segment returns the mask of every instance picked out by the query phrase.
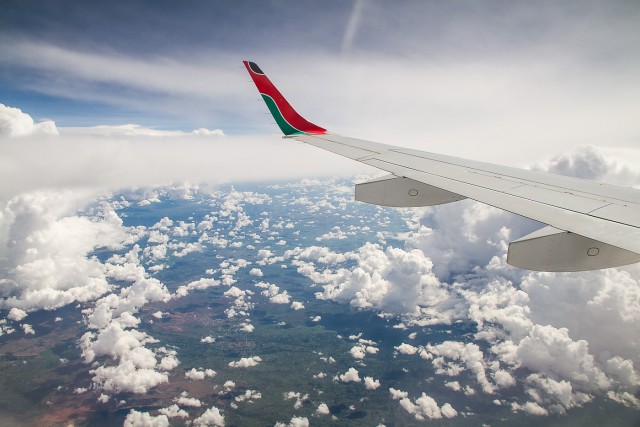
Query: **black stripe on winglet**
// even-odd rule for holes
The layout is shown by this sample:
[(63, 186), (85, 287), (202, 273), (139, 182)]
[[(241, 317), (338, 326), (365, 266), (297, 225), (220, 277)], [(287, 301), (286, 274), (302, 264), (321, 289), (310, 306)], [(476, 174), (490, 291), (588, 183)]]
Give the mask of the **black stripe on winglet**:
[(249, 66), (253, 72), (264, 75), (264, 72), (259, 68), (257, 64), (253, 62), (249, 62)]

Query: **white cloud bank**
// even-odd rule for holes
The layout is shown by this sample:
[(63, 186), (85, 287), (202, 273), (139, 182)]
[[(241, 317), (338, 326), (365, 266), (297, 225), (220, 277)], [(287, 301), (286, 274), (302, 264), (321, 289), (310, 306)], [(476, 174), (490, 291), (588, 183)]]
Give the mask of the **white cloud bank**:
[[(54, 122), (33, 125), (33, 118), (17, 109), (3, 106), (0, 110), (0, 180), (13, 185), (0, 186), (0, 205), (21, 194), (55, 188), (64, 188), (95, 193), (131, 188), (189, 182), (218, 184), (235, 181), (254, 181), (275, 180), (336, 173), (347, 174), (353, 171), (371, 169), (345, 159), (331, 159), (331, 154), (314, 152), (312, 148), (289, 141), (285, 143), (271, 135), (251, 136), (222, 136), (220, 132), (201, 129), (191, 132), (153, 130), (135, 125), (105, 126), (82, 128), (59, 128), (57, 132), (46, 133), (51, 137), (43, 138), (44, 129), (55, 128)], [(268, 166), (263, 161), (270, 158)]]
[[(636, 400), (623, 398), (640, 388), (640, 342), (635, 338), (640, 327), (640, 267), (636, 265), (621, 268), (579, 273), (539, 273), (520, 270), (506, 265), (506, 251), (508, 242), (536, 228), (537, 224), (481, 204), (467, 201), (413, 212), (410, 233), (395, 237), (404, 241), (405, 248), (384, 247), (367, 243), (357, 250), (341, 253), (318, 246), (289, 252), (298, 271), (323, 287), (316, 297), (349, 304), (360, 309), (371, 309), (398, 316), (405, 328), (438, 324), (452, 325), (459, 321), (472, 321), (478, 326), (472, 342), (445, 341), (438, 344), (420, 345), (419, 340), (395, 346), (401, 357), (420, 357), (432, 366), (447, 387), (470, 394), (476, 391), (495, 396), (518, 384), (523, 386), (530, 400), (518, 403), (513, 409), (536, 413), (561, 413), (592, 400), (594, 395), (606, 396), (629, 405), (635, 405)], [(633, 183), (640, 183), (637, 172), (605, 160), (591, 148), (557, 158), (550, 163), (557, 172), (600, 178), (621, 174)], [(414, 415), (426, 418), (454, 414), (451, 409), (433, 405), (428, 396), (412, 401), (405, 395), (403, 407)], [(474, 378), (471, 386), (462, 387), (454, 380), (464, 371)], [(356, 346), (350, 351), (353, 357), (364, 358), (363, 346)]]

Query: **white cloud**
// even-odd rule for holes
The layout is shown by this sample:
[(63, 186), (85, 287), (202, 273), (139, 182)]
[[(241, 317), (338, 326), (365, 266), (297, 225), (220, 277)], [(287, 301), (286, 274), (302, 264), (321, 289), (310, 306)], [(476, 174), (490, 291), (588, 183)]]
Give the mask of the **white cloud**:
[(389, 388), (389, 392), (390, 392), (392, 398), (395, 400), (403, 399), (408, 398), (408, 392), (399, 390), (393, 388)]
[(305, 417), (299, 417), (293, 416), (288, 425), (280, 422), (278, 422), (273, 426), (276, 427), (309, 427), (309, 420)]
[(90, 136), (105, 137), (183, 137), (196, 136), (200, 137), (207, 136), (213, 136), (220, 137), (225, 135), (221, 129), (211, 130), (204, 128), (197, 129), (190, 132), (159, 130), (148, 128), (134, 124), (126, 124), (124, 125), (102, 125), (89, 127), (75, 128), (63, 128), (65, 133), (72, 134), (78, 134)]
[(441, 407), (439, 407), (434, 399), (424, 393), (421, 396), (413, 402), (408, 398), (402, 398), (399, 403), (407, 412), (413, 415), (417, 420), (432, 419), (439, 419), (443, 417), (450, 418), (457, 416), (457, 412), (450, 404), (446, 403)]
[(237, 298), (245, 295), (245, 291), (242, 290), (234, 286), (233, 286), (223, 293), (224, 297), (225, 296)]
[(523, 339), (518, 346), (517, 353), (522, 365), (536, 371), (554, 373), (563, 378), (567, 378), (591, 388), (605, 388), (609, 386), (609, 382), (605, 375), (595, 364), (594, 357), (589, 353), (588, 344), (585, 340), (573, 341), (568, 335), (568, 330), (564, 328), (559, 329), (549, 325), (545, 326), (535, 325), (528, 336)]
[(408, 251), (390, 247), (384, 250), (378, 245), (367, 243), (356, 252), (348, 253), (345, 257), (357, 260), (357, 267), (350, 269), (340, 268), (332, 270), (322, 267), (317, 269), (314, 263), (303, 261), (307, 254), (301, 252), (297, 257), (298, 272), (309, 277), (315, 282), (323, 285), (323, 291), (315, 294), (317, 298), (344, 302), (359, 308), (371, 308), (395, 314), (405, 314), (433, 318), (433, 323), (442, 322), (450, 322), (457, 312), (458, 301), (434, 275), (431, 270), (431, 261), (419, 250)]
[(233, 368), (244, 368), (256, 366), (263, 360), (258, 356), (252, 356), (254, 357), (242, 358), (237, 361), (232, 361), (227, 365)]
[(214, 370), (208, 369), (203, 369), (199, 370), (195, 368), (193, 368), (185, 373), (185, 377), (189, 378), (193, 380), (202, 380), (208, 377), (210, 378), (215, 376), (216, 372)]
[(461, 389), (460, 383), (457, 381), (449, 381), (451, 382), (446, 382), (444, 385), (454, 391), (460, 391)]
[(10, 309), (8, 314), (7, 317), (8, 319), (16, 321), (20, 321), (24, 319), (29, 314), (23, 310), (14, 307)]
[(294, 408), (294, 409), (298, 410), (298, 409), (302, 408), (304, 402), (309, 400), (309, 395), (307, 394), (303, 394), (299, 392), (295, 392), (291, 391), (283, 394), (284, 399), (287, 400), (295, 399)]
[(252, 268), (249, 273), (250, 275), (258, 277), (263, 277), (263, 272), (258, 268)]
[(100, 217), (95, 220), (72, 214), (87, 202), (86, 195), (65, 191), (55, 192), (24, 194), (9, 201), (0, 213), (0, 264), (9, 270), (4, 282), (5, 289), (4, 298), (0, 299), (0, 308), (19, 308), (25, 311), (57, 308), (76, 301), (85, 302), (99, 297), (110, 289), (104, 265), (94, 257), (87, 256), (92, 250), (102, 247), (116, 249), (131, 241), (131, 237), (114, 211), (106, 205)]
[(248, 401), (257, 400), (262, 398), (262, 394), (260, 392), (253, 390), (246, 390), (244, 393), (235, 397), (234, 400), (239, 403), (246, 401)]
[(330, 415), (330, 411), (329, 408), (326, 403), (320, 403), (317, 408), (315, 412), (320, 415)]
[[(282, 291), (284, 292), (279, 293), (279, 287), (273, 284), (269, 284), (266, 290), (261, 292), (261, 294), (268, 297), (271, 303), (280, 304), (288, 304), (291, 298), (287, 291)], [(261, 284), (257, 284), (257, 286)]]
[(176, 291), (175, 294), (176, 297), (183, 297), (187, 295), (192, 290), (203, 290), (212, 287), (216, 287), (220, 285), (220, 281), (210, 278), (202, 278), (185, 285), (180, 286)]
[[(394, 238), (405, 241), (405, 248), (362, 247), (357, 251), (337, 253), (325, 248), (312, 247), (289, 252), (298, 271), (324, 287), (318, 297), (390, 313), (386, 293), (392, 294), (391, 299), (405, 297), (407, 285), (421, 283), (413, 275), (419, 272), (423, 279), (431, 275), (435, 298), (421, 302), (419, 310), (396, 311), (405, 328), (472, 320), (478, 326), (473, 342), (449, 342), (423, 347), (404, 343), (396, 347), (398, 353), (417, 356), (431, 361), (438, 374), (455, 377), (466, 371), (470, 372), (475, 383), (461, 387), (457, 380), (447, 383), (468, 395), (479, 389), (488, 394), (498, 393), (521, 382), (536, 405), (550, 413), (562, 413), (567, 409), (586, 404), (588, 395), (633, 392), (640, 381), (638, 342), (630, 339), (638, 330), (640, 284), (638, 266), (581, 273), (562, 274), (536, 273), (516, 269), (505, 264), (507, 243), (541, 225), (474, 202), (462, 202), (423, 210), (408, 211), (405, 216), (411, 232)], [(551, 163), (559, 171), (591, 177), (611, 177), (618, 173), (634, 182), (640, 182), (634, 170), (613, 162), (604, 160), (590, 149), (580, 149)], [(522, 382), (514, 371), (524, 366), (538, 374)], [(420, 297), (415, 294), (400, 300), (409, 308)], [(351, 349), (352, 356), (361, 357), (365, 354), (359, 345)], [(410, 264), (415, 248), (422, 252), (414, 257), (416, 263)], [(389, 274), (386, 269), (398, 268), (402, 273)], [(491, 349), (482, 352), (482, 342), (488, 343)], [(536, 410), (531, 403), (527, 410)]]
[[(145, 346), (158, 341), (146, 333), (135, 329), (127, 329), (138, 325), (132, 314), (149, 302), (167, 302), (171, 297), (165, 286), (155, 279), (146, 277), (143, 268), (130, 263), (121, 266), (113, 266), (110, 276), (133, 282), (129, 287), (123, 287), (119, 294), (110, 294), (96, 301), (95, 307), (85, 310), (85, 321), (89, 327), (98, 331), (85, 332), (80, 341), (83, 359), (88, 363), (94, 362), (97, 357), (106, 356), (117, 363), (94, 364), (95, 368), (90, 371), (94, 376), (93, 381), (97, 387), (109, 392), (117, 392), (128, 391), (136, 393), (145, 393), (151, 388), (168, 381), (168, 374), (157, 370), (171, 370), (179, 364), (175, 351), (160, 347), (155, 352)], [(158, 356), (162, 357), (159, 365), (157, 360)]]
[(364, 377), (364, 384), (366, 389), (369, 390), (374, 390), (380, 387), (380, 381), (376, 380), (371, 377)]
[(543, 416), (548, 415), (548, 411), (544, 408), (539, 405), (538, 403), (529, 401), (522, 405), (515, 402), (512, 403), (511, 406), (514, 411), (518, 411), (519, 410), (529, 414), (534, 415)]
[(412, 355), (417, 353), (419, 349), (419, 348), (416, 347), (409, 344), (403, 343), (401, 345), (393, 347), (399, 352), (399, 353), (407, 355)]
[[(258, 181), (299, 178), (311, 173), (325, 174), (331, 172), (345, 174), (354, 170), (348, 159), (330, 161), (321, 168), (313, 160), (315, 154), (307, 147), (300, 147), (293, 144), (284, 144), (268, 135), (253, 136), (205, 137), (184, 135), (164, 136), (160, 142), (156, 136), (140, 135), (127, 136), (119, 134), (101, 136), (79, 130), (66, 130), (62, 127), (60, 135), (49, 141), (37, 134), (16, 138), (0, 135), (0, 153), (8, 167), (0, 168), (0, 180), (13, 183), (0, 189), (0, 204), (26, 192), (44, 191), (53, 188), (64, 188), (96, 192), (116, 191), (123, 188), (158, 186), (173, 182), (216, 183), (251, 180)], [(269, 168), (264, 169), (263, 158), (274, 157)], [(247, 226), (241, 213), (238, 217), (238, 226)], [(307, 157), (306, 165), (300, 167), (296, 161)], [(242, 155), (244, 149), (255, 154), (247, 157)], [(112, 164), (118, 164), (118, 174), (113, 173)], [(140, 163), (139, 159), (145, 159), (145, 163)], [(364, 167), (356, 165), (356, 169)]]
[[(452, 341), (447, 341), (436, 345), (426, 345), (425, 351), (429, 356), (428, 358), (434, 357), (433, 364), (436, 368), (436, 374), (457, 375), (462, 369), (455, 363), (459, 362), (472, 372), (485, 393), (489, 394), (494, 393), (494, 386), (487, 377), (486, 368), (486, 363), (484, 359), (484, 355), (477, 344), (471, 343), (464, 343)], [(452, 363), (447, 363), (445, 359), (451, 359)]]
[(609, 391), (607, 394), (607, 397), (619, 403), (623, 404), (628, 407), (640, 408), (640, 400), (632, 394), (628, 392), (617, 393), (613, 391)]
[(58, 136), (58, 131), (54, 122), (50, 120), (35, 123), (31, 116), (23, 112), (18, 108), (9, 107), (0, 103), (0, 136), (16, 137), (20, 137), (32, 135), (39, 135)]
[(161, 414), (163, 415), (153, 416), (146, 412), (139, 412), (133, 409), (128, 413), (128, 414), (124, 422), (124, 427), (168, 427), (170, 424), (167, 415)]
[(169, 418), (174, 418), (178, 417), (183, 418), (188, 418), (189, 414), (184, 410), (179, 408), (178, 405), (174, 404), (168, 407), (162, 408), (158, 410), (159, 413), (165, 415)]
[(361, 380), (359, 376), (359, 372), (354, 368), (352, 367), (348, 369), (348, 371), (335, 377), (334, 380), (338, 380), (345, 383), (354, 382), (360, 382)]
[(202, 343), (208, 343), (206, 344), (214, 343), (216, 339), (210, 336), (206, 336), (199, 341)]
[(364, 359), (366, 355), (366, 352), (364, 347), (359, 345), (355, 345), (357, 346), (352, 347), (350, 351), (351, 356), (356, 359)]
[(182, 395), (174, 399), (174, 403), (175, 402), (179, 405), (183, 406), (196, 407), (200, 407), (202, 406), (202, 402), (198, 399), (197, 398), (189, 397), (183, 391)]
[(240, 325), (240, 329), (245, 332), (251, 333), (254, 332), (255, 328), (254, 325), (253, 325), (249, 323), (241, 323)]
[(303, 303), (298, 301), (293, 301), (291, 305), (291, 308), (296, 311), (301, 310), (303, 310), (305, 307)]
[(202, 415), (198, 417), (193, 420), (193, 425), (199, 427), (224, 427), (225, 425), (224, 416), (217, 407), (213, 406), (206, 410)]
[(99, 366), (89, 372), (94, 374), (93, 381), (102, 389), (108, 392), (116, 392), (128, 391), (136, 393), (145, 393), (151, 388), (168, 381), (168, 377), (166, 373), (162, 373), (150, 368), (139, 368), (131, 360), (125, 360), (114, 366)]

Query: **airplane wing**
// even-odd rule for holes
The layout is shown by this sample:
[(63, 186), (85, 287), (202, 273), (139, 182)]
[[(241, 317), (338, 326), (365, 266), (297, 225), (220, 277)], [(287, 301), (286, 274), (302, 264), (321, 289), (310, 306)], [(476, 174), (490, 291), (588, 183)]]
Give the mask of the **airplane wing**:
[(243, 61), (246, 68), (285, 137), (294, 139), (387, 171), (390, 175), (357, 185), (354, 199), (379, 205), (403, 207), (428, 206), (452, 202), (468, 198), (547, 224), (543, 228), (510, 243), (507, 258), (509, 264), (522, 268), (539, 271), (580, 271), (614, 267), (640, 262), (640, 190), (552, 174), (508, 167), (410, 149), (337, 135), (308, 121), (298, 114), (255, 63)]

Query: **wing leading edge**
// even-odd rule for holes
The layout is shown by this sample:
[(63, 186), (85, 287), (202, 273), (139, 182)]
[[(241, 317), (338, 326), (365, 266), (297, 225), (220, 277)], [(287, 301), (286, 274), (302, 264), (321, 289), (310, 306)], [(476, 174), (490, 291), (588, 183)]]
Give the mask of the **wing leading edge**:
[(297, 113), (258, 67), (253, 62), (244, 61), (245, 66), (285, 136), (387, 171), (390, 175), (356, 186), (356, 200), (380, 205), (405, 207), (435, 205), (469, 198), (550, 225), (510, 243), (507, 262), (518, 267), (540, 271), (579, 271), (613, 267), (640, 262), (640, 190), (546, 173), (525, 170), (447, 156), (331, 134), (327, 130), (307, 121)]

